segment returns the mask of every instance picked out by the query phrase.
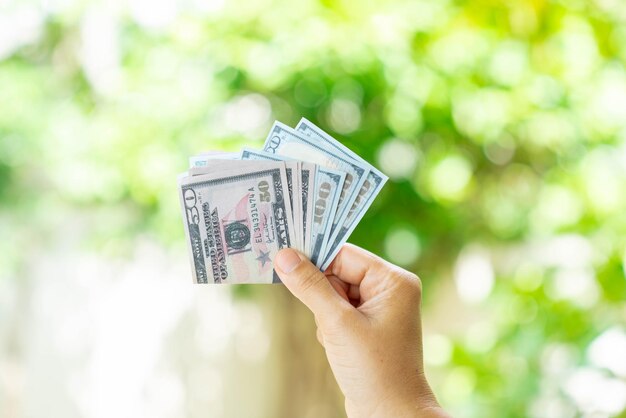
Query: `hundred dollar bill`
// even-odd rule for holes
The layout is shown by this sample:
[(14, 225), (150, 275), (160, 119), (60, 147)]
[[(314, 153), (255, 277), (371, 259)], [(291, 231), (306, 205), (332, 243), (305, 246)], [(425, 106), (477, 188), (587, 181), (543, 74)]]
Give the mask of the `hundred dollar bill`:
[(295, 247), (303, 252), (304, 249), (303, 238), (301, 233), (302, 229), (301, 218), (301, 204), (300, 195), (301, 183), (298, 162), (281, 156), (247, 148), (243, 148), (240, 155), (241, 160), (281, 161), (285, 163), (288, 185), (290, 202), (294, 219), (294, 229), (296, 243)]
[(315, 182), (313, 193), (312, 220), (310, 226), (309, 238), (310, 242), (310, 259), (312, 263), (320, 267), (323, 261), (324, 250), (327, 245), (333, 218), (339, 206), (338, 201), (346, 176), (345, 172), (324, 167), (318, 167)]
[(367, 177), (369, 170), (345, 156), (333, 147), (321, 145), (291, 128), (281, 123), (276, 120), (266, 140), (263, 149), (268, 152), (286, 156), (300, 160), (315, 163), (321, 166), (345, 172), (346, 178), (339, 198), (337, 210), (331, 226), (331, 236), (340, 226), (344, 226), (344, 222), (353, 203), (356, 198), (356, 192), (360, 190)]
[(286, 173), (283, 164), (277, 164), (272, 168), (251, 171), (247, 169), (225, 172), (221, 169), (201, 175), (181, 177), (179, 181), (180, 197), (187, 240), (192, 260), (193, 279), (198, 283), (269, 283), (279, 281), (273, 270), (273, 259), (278, 250), (293, 245), (293, 226), (290, 209), (286, 203), (287, 186)]
[(294, 161), (296, 167), (294, 170), (295, 175), (294, 178), (294, 188), (297, 192), (294, 193), (294, 207), (297, 207), (297, 213), (294, 212), (294, 226), (298, 232), (297, 234), (298, 244), (297, 248), (303, 252), (304, 250), (304, 240), (302, 218), (302, 202), (301, 198), (302, 192), (302, 178), (301, 180), (302, 172), (302, 163), (298, 161)]
[(302, 235), (304, 239), (304, 252), (307, 257), (311, 258), (311, 251), (310, 226), (312, 222), (313, 216), (314, 191), (315, 185), (315, 180), (317, 176), (317, 165), (309, 163), (302, 162), (300, 171), (301, 175), (301, 182), (302, 200), (301, 204), (302, 216)]
[(324, 131), (305, 118), (302, 118), (296, 127), (297, 130), (316, 142), (321, 145), (331, 147), (339, 152), (346, 157), (367, 168), (369, 171), (367, 178), (358, 193), (342, 227), (333, 233), (330, 245), (326, 248), (325, 261), (322, 267), (326, 269), (341, 247), (347, 240), (349, 236), (369, 208), (376, 197), (387, 181), (388, 177), (351, 150), (329, 135)]

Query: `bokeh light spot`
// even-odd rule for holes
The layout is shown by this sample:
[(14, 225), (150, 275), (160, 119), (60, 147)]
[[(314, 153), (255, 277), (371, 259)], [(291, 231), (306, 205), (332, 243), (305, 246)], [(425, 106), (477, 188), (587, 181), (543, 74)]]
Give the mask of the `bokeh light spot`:
[(448, 364), (452, 356), (453, 346), (450, 340), (447, 336), (439, 334), (426, 334), (424, 341), (424, 359), (427, 364), (435, 366), (442, 366)]
[(329, 122), (334, 130), (342, 134), (348, 134), (358, 129), (361, 122), (361, 114), (359, 106), (352, 100), (340, 98), (332, 101), (329, 110)]
[(490, 61), (488, 71), (492, 78), (499, 84), (510, 86), (519, 83), (524, 75), (528, 65), (528, 52), (526, 49), (526, 45), (518, 41), (503, 41), (495, 51)]
[(403, 95), (396, 95), (387, 102), (385, 110), (385, 117), (390, 127), (396, 135), (407, 137), (416, 135), (421, 131), (423, 124), (423, 119), (421, 111), (421, 105), (413, 98)]
[(436, 197), (446, 200), (461, 200), (464, 196), (467, 187), (472, 177), (472, 168), (470, 162), (465, 158), (459, 155), (449, 155), (436, 164), (430, 173), (429, 180), (430, 191)]
[(477, 248), (468, 248), (462, 252), (457, 261), (454, 270), (454, 278), (458, 293), (461, 299), (470, 304), (476, 304), (485, 300), (490, 294), (494, 284), (495, 276), (494, 270), (488, 254), (484, 250)]
[(513, 278), (515, 286), (522, 291), (527, 292), (532, 292), (538, 289), (542, 285), (544, 276), (542, 269), (535, 265), (530, 263), (523, 263), (518, 266), (516, 270)]
[(597, 302), (599, 295), (599, 291), (593, 270), (589, 268), (563, 268), (558, 270), (550, 282), (548, 282), (547, 293), (553, 300), (566, 300), (576, 305), (586, 308), (593, 306)]
[(473, 324), (467, 331), (465, 337), (465, 343), (468, 348), (474, 352), (479, 353), (485, 353), (491, 351), (497, 340), (497, 334), (496, 330), (492, 324), (483, 322)]
[(535, 231), (549, 231), (576, 223), (581, 218), (583, 211), (583, 206), (576, 193), (565, 187), (554, 185), (546, 185), (542, 190), (539, 197), (539, 201), (531, 213), (531, 225)]
[(572, 398), (580, 409), (590, 416), (599, 416), (599, 414), (606, 414), (613, 416), (623, 411), (626, 407), (626, 382), (615, 378), (610, 377), (597, 370), (589, 368), (580, 368), (575, 371), (567, 380), (564, 387), (565, 392)]
[(271, 114), (271, 105), (267, 98), (259, 94), (254, 93), (235, 98), (225, 107), (223, 123), (230, 130), (252, 136), (264, 130), (269, 121)]
[(597, 367), (604, 368), (621, 377), (626, 378), (626, 332), (623, 327), (616, 326), (609, 329), (598, 336), (590, 345), (588, 351), (588, 356), (592, 364)]
[(469, 397), (470, 397), (476, 385), (476, 375), (475, 371), (468, 367), (460, 366), (451, 370), (447, 376), (443, 387), (444, 395), (451, 403), (455, 403), (464, 400)]
[(381, 170), (391, 178), (394, 179), (411, 177), (418, 161), (418, 154), (415, 146), (408, 142), (394, 138), (385, 142), (379, 150), (378, 155), (378, 160)]
[(421, 246), (416, 233), (411, 230), (404, 228), (399, 228), (389, 233), (385, 239), (385, 252), (391, 261), (399, 265), (408, 266), (415, 262), (419, 257), (421, 250)]

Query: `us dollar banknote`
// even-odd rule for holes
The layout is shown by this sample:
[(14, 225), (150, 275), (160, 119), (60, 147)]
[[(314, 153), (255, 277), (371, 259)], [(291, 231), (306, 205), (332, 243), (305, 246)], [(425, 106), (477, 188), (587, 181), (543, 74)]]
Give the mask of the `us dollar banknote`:
[(247, 148), (243, 148), (240, 155), (241, 160), (276, 161), (280, 161), (285, 162), (289, 193), (289, 200), (293, 216), (294, 223), (295, 247), (303, 252), (304, 249), (303, 238), (301, 235), (302, 230), (301, 217), (301, 201), (300, 197), (301, 191), (301, 184), (299, 168), (299, 162), (289, 158)]
[(266, 164), (256, 169), (247, 168), (227, 171), (221, 167), (212, 169), (209, 165), (206, 173), (192, 176), (180, 176), (179, 181), (179, 193), (194, 280), (198, 283), (270, 283), (279, 281), (273, 270), (273, 258), (280, 249), (293, 246), (293, 224), (292, 215), (286, 199), (288, 192), (285, 166), (281, 163), (273, 163), (271, 167)]
[(194, 281), (199, 283), (280, 283), (272, 268), (275, 255), (282, 248), (291, 247), (300, 250), (313, 261), (318, 268), (325, 270), (369, 208), (387, 180), (386, 176), (366, 161), (308, 120), (303, 118), (295, 129), (276, 121), (264, 142), (263, 150), (244, 149), (240, 152), (208, 151), (190, 158), (188, 171), (179, 176), (179, 195)]
[(301, 175), (301, 189), (302, 193), (301, 200), (302, 235), (304, 239), (304, 252), (310, 259), (311, 255), (311, 247), (310, 226), (312, 222), (313, 212), (314, 194), (315, 182), (317, 175), (317, 165), (310, 163), (302, 162), (300, 167)]
[(319, 267), (324, 260), (324, 251), (327, 246), (333, 219), (338, 207), (338, 201), (346, 175), (344, 172), (323, 167), (318, 167), (313, 194), (312, 218), (309, 235), (311, 244), (310, 253), (310, 258), (311, 262)]
[(342, 226), (346, 226), (345, 221), (349, 211), (357, 197), (356, 194), (362, 187), (367, 178), (369, 170), (362, 165), (354, 162), (333, 147), (322, 145), (308, 138), (291, 128), (279, 122), (275, 122), (263, 146), (263, 150), (272, 153), (286, 156), (300, 160), (315, 163), (321, 166), (345, 172), (346, 176), (339, 199), (336, 213), (331, 225), (330, 236)]
[(334, 231), (330, 245), (327, 247), (325, 257), (327, 258), (323, 264), (323, 269), (327, 268), (334, 257), (356, 227), (375, 199), (389, 178), (375, 167), (317, 126), (305, 118), (302, 118), (295, 129), (317, 143), (321, 146), (325, 146), (334, 149), (355, 163), (367, 168), (368, 172), (367, 179), (359, 190), (349, 211), (345, 221), (339, 230)]

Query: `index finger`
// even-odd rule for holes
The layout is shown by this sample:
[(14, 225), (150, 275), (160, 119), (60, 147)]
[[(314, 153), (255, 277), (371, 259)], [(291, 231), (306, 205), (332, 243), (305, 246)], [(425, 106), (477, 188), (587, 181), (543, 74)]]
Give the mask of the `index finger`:
[(344, 282), (356, 285), (360, 285), (364, 278), (370, 275), (379, 275), (389, 268), (387, 263), (381, 258), (364, 249), (351, 244), (345, 244), (338, 253), (336, 257), (325, 271), (325, 275), (334, 275)]

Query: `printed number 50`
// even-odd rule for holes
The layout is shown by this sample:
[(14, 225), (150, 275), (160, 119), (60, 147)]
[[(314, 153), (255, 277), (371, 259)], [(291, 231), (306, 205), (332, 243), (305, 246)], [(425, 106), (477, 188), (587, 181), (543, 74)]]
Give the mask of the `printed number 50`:
[(262, 202), (270, 202), (271, 200), (271, 196), (269, 190), (269, 185), (267, 181), (262, 181), (258, 183), (259, 194), (261, 203)]
[(186, 189), (183, 196), (184, 199), (188, 223), (195, 225), (199, 224), (199, 212), (196, 206), (197, 198), (194, 189)]

